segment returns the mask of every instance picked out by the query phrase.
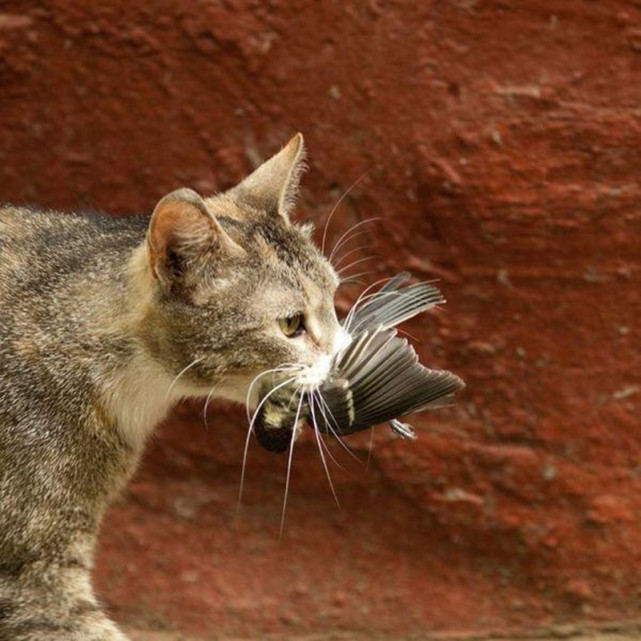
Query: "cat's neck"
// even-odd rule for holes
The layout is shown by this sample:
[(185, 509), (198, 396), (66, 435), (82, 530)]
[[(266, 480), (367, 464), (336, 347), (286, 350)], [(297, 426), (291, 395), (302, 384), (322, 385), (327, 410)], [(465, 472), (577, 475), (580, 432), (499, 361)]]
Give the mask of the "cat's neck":
[(142, 447), (150, 434), (165, 418), (181, 396), (181, 389), (176, 385), (172, 386), (172, 378), (143, 353), (134, 355), (130, 361), (113, 372), (105, 381), (103, 386), (104, 402), (109, 415), (128, 443), (137, 448)]
[(222, 385), (209, 389), (200, 389), (190, 385), (184, 371), (177, 374), (169, 371), (165, 365), (157, 360), (144, 348), (139, 329), (145, 325), (145, 318), (153, 302), (154, 281), (149, 267), (146, 249), (144, 243), (132, 253), (125, 270), (126, 285), (122, 294), (123, 298), (114, 309), (107, 323), (98, 330), (104, 332), (105, 337), (115, 337), (116, 344), (124, 339), (129, 344), (125, 356), (117, 358), (114, 366), (110, 366), (101, 378), (101, 397), (109, 416), (128, 443), (137, 449), (141, 448), (154, 430), (167, 416), (175, 405), (183, 398), (220, 397), (230, 398), (232, 392)]
[(132, 254), (125, 269), (125, 288), (119, 293), (122, 297), (112, 311), (95, 331), (103, 333), (107, 344), (113, 336), (115, 341), (127, 344), (128, 348), (113, 361), (100, 377), (100, 397), (109, 417), (129, 444), (138, 449), (142, 447), (151, 433), (164, 419), (185, 392), (180, 381), (174, 381), (164, 367), (147, 354), (137, 336), (138, 328), (143, 321), (147, 308), (152, 304), (145, 248), (142, 244)]

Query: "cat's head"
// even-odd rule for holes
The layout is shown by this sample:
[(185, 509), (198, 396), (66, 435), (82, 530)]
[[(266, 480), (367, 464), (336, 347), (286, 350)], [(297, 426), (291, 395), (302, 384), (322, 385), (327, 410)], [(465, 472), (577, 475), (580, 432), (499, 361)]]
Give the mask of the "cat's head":
[(188, 394), (206, 394), (216, 385), (215, 394), (242, 401), (253, 378), (269, 369), (284, 368), (280, 375), (294, 377), (297, 383), (314, 387), (327, 374), (331, 358), (349, 340), (336, 319), (333, 301), (339, 280), (332, 266), (312, 242), (310, 230), (290, 220), (304, 154), (301, 134), (234, 188), (222, 194), (204, 199), (190, 189), (182, 189), (165, 196), (154, 209), (147, 237), (146, 266), (151, 293), (140, 332), (148, 352), (173, 376), (180, 374), (180, 387)]

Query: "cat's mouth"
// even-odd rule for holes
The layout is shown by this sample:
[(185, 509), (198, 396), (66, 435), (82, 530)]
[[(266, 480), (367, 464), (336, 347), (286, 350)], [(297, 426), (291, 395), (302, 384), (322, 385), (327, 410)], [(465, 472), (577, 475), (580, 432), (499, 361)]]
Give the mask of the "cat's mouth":
[(333, 363), (340, 353), (350, 345), (353, 339), (350, 333), (342, 329), (337, 336), (332, 353), (322, 355), (310, 366), (305, 367), (296, 380), (296, 384), (301, 386), (303, 392), (310, 392), (315, 390), (329, 378)]
[(310, 393), (318, 388), (329, 378), (334, 355), (322, 355), (310, 365), (298, 365), (286, 368), (274, 368), (251, 373), (244, 375), (228, 376), (216, 386), (216, 396), (231, 401), (244, 405), (251, 411), (256, 409), (265, 391), (261, 393), (261, 389), (270, 390), (287, 380), (287, 389), (295, 389), (299, 392)]
[(302, 390), (306, 392), (314, 390), (320, 386), (328, 377), (330, 373), (333, 356), (329, 355), (323, 355), (317, 359), (314, 364), (305, 368), (297, 378), (295, 384), (301, 386)]

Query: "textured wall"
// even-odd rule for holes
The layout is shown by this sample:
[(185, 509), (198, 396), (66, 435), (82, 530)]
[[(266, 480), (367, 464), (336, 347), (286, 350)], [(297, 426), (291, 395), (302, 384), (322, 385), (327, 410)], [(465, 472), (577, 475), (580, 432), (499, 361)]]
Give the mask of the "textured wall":
[[(331, 241), (357, 221), (380, 216), (352, 246), (365, 245), (350, 257), (376, 256), (351, 270), (371, 269), (370, 281), (408, 266), (421, 280), (438, 278), (449, 300), (447, 309), (408, 326), (424, 361), (452, 369), (466, 378), (469, 388), (457, 406), (421, 421), (417, 443), (400, 443), (378, 429), (370, 464), (354, 462), (337, 444), (331, 449), (345, 469), (331, 468), (343, 509), (334, 506), (312, 438), (297, 446), (285, 536), (278, 542), (278, 526), (284, 483), (284, 459), (251, 449), (244, 508), (235, 512), (245, 422), (242, 412), (213, 406), (205, 429), (200, 406), (182, 408), (152, 445), (135, 481), (109, 516), (98, 557), (98, 585), (117, 619), (140, 626), (180, 629), (194, 634), (235, 633), (251, 636), (345, 629), (388, 632), (393, 639), (406, 632), (512, 629), (571, 622), (629, 621), (639, 617), (641, 584), (640, 351), (638, 338), (641, 186), (641, 5), (635, 1), (469, 0), (329, 2), (236, 0), (214, 1), (3, 1), (0, 10), (0, 198), (67, 208), (89, 206), (121, 214), (150, 209), (164, 192), (186, 184), (206, 193), (230, 186), (299, 129), (306, 135), (311, 160), (300, 207), (301, 217), (322, 222), (348, 185), (368, 172), (341, 205), (329, 231)], [(367, 460), (368, 436), (348, 441), (358, 458)], [(345, 288), (341, 306), (354, 299), (360, 285)]]

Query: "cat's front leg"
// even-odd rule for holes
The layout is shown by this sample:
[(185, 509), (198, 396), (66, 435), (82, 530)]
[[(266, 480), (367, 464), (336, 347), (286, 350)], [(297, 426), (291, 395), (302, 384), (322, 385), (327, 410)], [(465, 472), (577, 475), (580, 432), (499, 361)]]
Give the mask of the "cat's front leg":
[(37, 573), (26, 572), (10, 577), (0, 575), (0, 641), (128, 641), (128, 639), (104, 613), (94, 596), (90, 586), (89, 573), (78, 568), (67, 573), (57, 564)]

